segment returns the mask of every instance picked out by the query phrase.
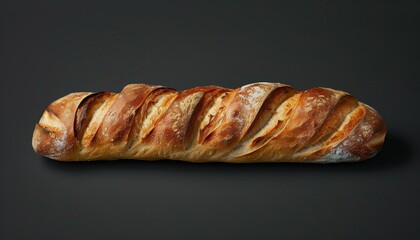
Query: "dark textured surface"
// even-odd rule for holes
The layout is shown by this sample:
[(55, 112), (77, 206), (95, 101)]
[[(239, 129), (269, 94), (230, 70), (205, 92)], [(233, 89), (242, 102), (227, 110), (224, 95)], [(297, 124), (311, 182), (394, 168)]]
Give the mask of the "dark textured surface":
[[(49, 1), (11, 1), (1, 3), (0, 18), (1, 139), (2, 153), (0, 164), (0, 239), (31, 239), (35, 238), (74, 239), (137, 239), (141, 238), (226, 239), (306, 238), (319, 239), (419, 239), (420, 195), (419, 191), (420, 171), (418, 135), (420, 115), (418, 107), (419, 25), (420, 6), (415, 1), (388, 3), (381, 1), (342, 2), (338, 4), (333, 1), (311, 1), (295, 3), (251, 2), (217, 2), (207, 3), (166, 1), (97, 3)], [(32, 131), (44, 108), (52, 101), (68, 93), (78, 91), (119, 91), (125, 84), (136, 82), (164, 85), (179, 89), (203, 85), (219, 85), (234, 88), (255, 81), (285, 82), (299, 89), (324, 86), (347, 91), (378, 110), (386, 120), (389, 130), (383, 150), (374, 158), (363, 163), (328, 165), (294, 164), (195, 164), (165, 161), (155, 162), (135, 162), (131, 161), (80, 163), (60, 163), (36, 155), (31, 148)]]

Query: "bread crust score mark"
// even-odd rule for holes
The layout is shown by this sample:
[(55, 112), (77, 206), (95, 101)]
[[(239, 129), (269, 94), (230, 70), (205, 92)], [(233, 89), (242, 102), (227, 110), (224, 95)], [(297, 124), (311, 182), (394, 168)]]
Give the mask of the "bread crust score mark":
[(42, 156), (63, 161), (115, 160), (120, 159), (151, 160), (168, 159), (195, 162), (224, 162), (237, 163), (260, 162), (302, 162), (325, 163), (348, 162), (365, 160), (372, 157), (380, 151), (386, 135), (386, 125), (379, 113), (371, 107), (360, 102), (348, 93), (328, 88), (313, 88), (299, 92), (286, 84), (259, 82), (232, 89), (215, 86), (198, 87), (180, 91), (165, 87), (143, 84), (129, 84), (119, 93), (104, 92), (94, 93), (88, 92), (72, 93), (55, 101), (48, 106), (35, 126), (32, 142), (34, 150)]

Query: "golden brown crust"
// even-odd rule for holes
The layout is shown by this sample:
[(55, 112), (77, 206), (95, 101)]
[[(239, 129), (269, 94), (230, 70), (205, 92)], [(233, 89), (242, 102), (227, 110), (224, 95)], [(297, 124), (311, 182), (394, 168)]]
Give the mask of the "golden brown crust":
[(75, 115), (78, 107), (84, 98), (92, 94), (93, 93), (72, 93), (50, 104), (44, 112), (39, 123), (36, 125), (32, 142), (33, 148), (41, 155), (55, 159), (66, 160), (72, 160), (78, 158), (78, 154), (77, 153), (79, 148), (77, 139), (75, 138), (74, 131), (74, 125)]
[(381, 116), (372, 108), (358, 101), (348, 93), (326, 88), (314, 88), (299, 92), (287, 85), (275, 83), (253, 83), (234, 90), (215, 86), (197, 87), (179, 92), (166, 87), (141, 84), (129, 84), (118, 94), (106, 92), (94, 93), (73, 93), (59, 99), (48, 106), (35, 128), (32, 141), (34, 150), (44, 156), (59, 160), (69, 161), (86, 160), (139, 159), (151, 160), (160, 159), (170, 159), (197, 162), (215, 161), (226, 162), (334, 162), (357, 161), (367, 159), (375, 155), (383, 144), (386, 132), (386, 126)]

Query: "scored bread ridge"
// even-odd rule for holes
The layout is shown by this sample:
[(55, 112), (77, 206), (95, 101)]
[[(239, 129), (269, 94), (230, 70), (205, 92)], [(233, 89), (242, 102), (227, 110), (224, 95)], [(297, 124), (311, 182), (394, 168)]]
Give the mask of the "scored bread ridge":
[(120, 93), (103, 92), (95, 93), (90, 92), (72, 93), (55, 101), (48, 106), (34, 130), (32, 144), (35, 151), (45, 157), (65, 161), (132, 159), (145, 160), (169, 159), (196, 162), (228, 162), (235, 163), (258, 162), (309, 162), (322, 163), (359, 161), (373, 157), (382, 147), (386, 133), (386, 124), (377, 111), (345, 92), (321, 87), (298, 91), (285, 84), (260, 82), (232, 89), (215, 86), (198, 87), (180, 91), (165, 87), (143, 84), (131, 84), (124, 87)]

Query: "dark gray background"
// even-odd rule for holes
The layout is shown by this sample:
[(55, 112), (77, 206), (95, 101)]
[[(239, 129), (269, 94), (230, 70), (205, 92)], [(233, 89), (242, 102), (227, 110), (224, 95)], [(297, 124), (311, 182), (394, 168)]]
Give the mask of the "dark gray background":
[[(419, 83), (419, 5), (412, 1), (391, 3), (380, 1), (297, 1), (293, 3), (260, 1), (215, 2), (177, 1), (117, 2), (3, 1), (0, 5), (1, 132), (0, 185), (0, 239), (140, 239), (145, 238), (228, 239), (307, 238), (316, 239), (419, 239), (420, 196), (419, 192), (420, 168), (418, 145), (419, 123), (418, 91)], [(219, 85), (234, 88), (257, 80), (287, 83), (299, 89), (322, 86), (345, 90), (377, 109), (386, 119), (389, 130), (383, 150), (374, 158), (363, 163), (328, 165), (294, 164), (196, 164), (166, 161), (154, 162), (138, 162), (128, 161), (84, 163), (61, 163), (41, 157), (34, 153), (31, 146), (32, 131), (44, 108), (55, 99), (75, 91), (118, 91), (128, 83), (142, 83), (159, 84), (181, 89), (202, 85)]]

